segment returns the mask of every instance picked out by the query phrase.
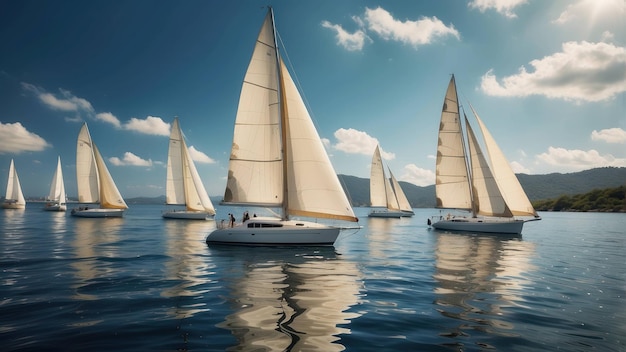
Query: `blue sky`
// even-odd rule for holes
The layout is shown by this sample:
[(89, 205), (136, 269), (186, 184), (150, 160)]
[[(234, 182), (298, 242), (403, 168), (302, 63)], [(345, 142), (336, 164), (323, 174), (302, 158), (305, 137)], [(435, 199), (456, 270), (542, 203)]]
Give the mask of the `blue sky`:
[[(343, 1), (277, 1), (268, 2), (274, 7), (277, 29), (297, 80), (337, 173), (367, 178), (374, 146), (379, 143), (385, 160), (398, 179), (422, 186), (433, 184), (438, 126), (443, 97), (451, 74), (455, 74), (462, 104), (472, 103), (516, 171), (532, 174), (563, 173), (605, 166), (626, 166), (626, 12), (623, 0), (545, 1), (541, 0)], [(14, 159), (26, 197), (46, 196), (58, 155), (61, 156), (67, 193), (76, 196), (75, 159), (76, 137), (85, 120), (124, 198), (164, 195), (169, 128), (174, 116), (178, 116), (189, 146), (193, 147), (197, 168), (210, 195), (223, 195), (239, 90), (268, 1), (102, 1), (0, 1), (0, 190), (4, 194), (10, 159)]]

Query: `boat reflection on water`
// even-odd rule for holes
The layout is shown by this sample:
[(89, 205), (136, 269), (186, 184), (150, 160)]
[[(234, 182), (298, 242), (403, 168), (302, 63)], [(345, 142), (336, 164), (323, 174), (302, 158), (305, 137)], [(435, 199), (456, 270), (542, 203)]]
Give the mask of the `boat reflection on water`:
[(443, 327), (444, 331), (439, 335), (451, 338), (460, 338), (459, 343), (468, 335), (464, 330), (469, 330), (502, 336), (512, 336), (513, 323), (514, 319), (507, 319), (511, 307), (524, 305), (525, 290), (532, 289), (532, 283), (527, 279), (528, 273), (536, 270), (530, 261), (534, 251), (534, 244), (522, 241), (521, 236), (479, 235), (440, 233), (437, 238), (436, 253), (436, 269), (433, 277), (438, 285), (435, 289), (437, 310), (444, 316), (453, 319)]
[(235, 312), (227, 316), (225, 321), (217, 326), (230, 330), (238, 342), (238, 346), (233, 346), (228, 350), (269, 350), (294, 351), (305, 350), (340, 351), (346, 349), (340, 343), (340, 334), (350, 334), (349, 325), (352, 319), (359, 317), (359, 313), (348, 311), (359, 302), (362, 286), (362, 277), (355, 263), (344, 259), (337, 255), (333, 248), (255, 248), (241, 249), (212, 247), (210, 251), (228, 251), (227, 255), (241, 259), (231, 270), (242, 270), (228, 276), (226, 284), (230, 290), (229, 297)]
[(162, 297), (170, 298), (177, 297), (190, 299), (189, 301), (182, 299), (177, 300), (178, 304), (166, 313), (176, 319), (189, 318), (200, 312), (208, 311), (206, 304), (193, 299), (203, 295), (211, 284), (215, 282), (210, 276), (215, 272), (216, 268), (207, 255), (207, 246), (205, 242), (206, 234), (215, 229), (215, 221), (193, 221), (171, 219), (165, 220), (166, 238), (165, 253), (168, 258), (165, 264), (166, 281), (173, 283), (161, 292)]
[(75, 236), (71, 244), (76, 260), (72, 261), (71, 265), (74, 270), (74, 275), (76, 282), (71, 286), (75, 291), (73, 298), (81, 300), (94, 300), (98, 299), (98, 283), (112, 276), (113, 264), (103, 261), (102, 258), (114, 258), (118, 256), (117, 249), (120, 247), (112, 245), (119, 242), (120, 234), (123, 223), (123, 218), (94, 219), (88, 218), (77, 218), (74, 222), (74, 232)]

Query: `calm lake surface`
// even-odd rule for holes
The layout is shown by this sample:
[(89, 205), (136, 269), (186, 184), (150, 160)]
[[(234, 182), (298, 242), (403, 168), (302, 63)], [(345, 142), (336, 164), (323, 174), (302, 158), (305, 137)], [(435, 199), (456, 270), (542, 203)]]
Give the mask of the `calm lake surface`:
[[(425, 219), (439, 210), (417, 209), (414, 218), (392, 219), (367, 219), (368, 208), (356, 208), (362, 230), (343, 233), (334, 248), (209, 247), (204, 241), (207, 233), (214, 229), (215, 221), (164, 220), (160, 216), (163, 206), (132, 205), (123, 219), (84, 219), (41, 211), (43, 204), (29, 203), (25, 211), (0, 211), (0, 340), (4, 351), (397, 351), (626, 351), (626, 214), (578, 213), (542, 213), (543, 221), (527, 223), (522, 236), (503, 238), (491, 235), (455, 234), (430, 230)], [(234, 208), (218, 207), (218, 220)], [(235, 209), (236, 215), (246, 209)]]

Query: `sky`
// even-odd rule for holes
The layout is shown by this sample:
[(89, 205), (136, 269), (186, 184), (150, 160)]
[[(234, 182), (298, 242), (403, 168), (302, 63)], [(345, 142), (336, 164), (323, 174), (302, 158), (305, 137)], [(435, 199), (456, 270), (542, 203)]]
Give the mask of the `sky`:
[(385, 162), (398, 179), (420, 186), (434, 185), (437, 134), (444, 93), (454, 73), (462, 106), (473, 105), (517, 173), (535, 174), (566, 173), (607, 166), (626, 167), (626, 13), (624, 0), (527, 0), (355, 1), (224, 0), (148, 1), (68, 0), (62, 1), (0, 0), (0, 193), (4, 195), (10, 162), (13, 158), (26, 197), (43, 197), (47, 194), (57, 160), (60, 155), (68, 195), (76, 197), (76, 140), (82, 123), (86, 122), (123, 197), (164, 196), (169, 128), (177, 116), (209, 196), (223, 196), (234, 123), (241, 85), (267, 5), (273, 6), (277, 31), (287, 60), (337, 173), (369, 178), (372, 153), (378, 143)]

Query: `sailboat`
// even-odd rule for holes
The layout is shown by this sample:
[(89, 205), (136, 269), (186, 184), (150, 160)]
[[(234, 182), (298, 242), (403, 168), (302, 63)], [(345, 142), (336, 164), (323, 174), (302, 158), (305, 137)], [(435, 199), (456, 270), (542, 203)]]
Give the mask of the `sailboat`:
[(51, 211), (66, 211), (67, 208), (66, 203), (66, 195), (61, 165), (60, 156), (58, 158), (57, 167), (53, 176), (47, 201), (44, 207), (44, 210)]
[(389, 168), (388, 169), (390, 175), (391, 185), (393, 190), (396, 196), (397, 201), (401, 211), (403, 212), (402, 217), (411, 217), (415, 214), (406, 196), (399, 183)]
[(10, 164), (5, 199), (2, 204), (2, 208), (7, 209), (25, 209), (26, 204), (20, 184), (16, 169), (15, 168), (13, 158)]
[(252, 206), (281, 209), (277, 217), (254, 217), (244, 220), (242, 224), (230, 227), (220, 226), (206, 237), (206, 243), (261, 245), (333, 245), (341, 231), (339, 227), (293, 218), (299, 217), (348, 221), (358, 221), (335, 172), (304, 103), (277, 49), (273, 12), (270, 7), (262, 26), (242, 86), (234, 130), (227, 182), (223, 204)]
[(437, 207), (470, 211), (472, 216), (442, 215), (428, 219), (428, 224), (439, 230), (466, 231), (511, 234), (521, 234), (524, 223), (540, 219), (499, 147), (474, 109), (470, 106), (482, 133), (488, 156), (484, 155), (467, 118), (464, 113), (465, 128), (468, 140), (469, 152), (465, 147), (455, 80), (453, 75), (447, 89), (442, 111), (439, 132), (436, 166), (436, 183), (435, 187)]
[(77, 141), (77, 158), (76, 162), (77, 176), (78, 199), (79, 203), (99, 203), (99, 207), (93, 208), (86, 206), (72, 209), (71, 215), (81, 217), (99, 218), (106, 217), (122, 217), (124, 212), (128, 207), (122, 197), (110, 174), (98, 149), (92, 141), (86, 122), (80, 130)]
[(195, 219), (204, 220), (215, 215), (215, 210), (211, 201), (203, 185), (190, 154), (179, 125), (178, 118), (175, 118), (171, 128), (168, 156), (166, 188), (166, 204), (171, 205), (184, 205), (186, 210), (176, 209), (165, 210), (162, 214), (164, 218), (187, 219)]
[(406, 197), (394, 177), (394, 180), (397, 186), (393, 187), (389, 179), (386, 177), (378, 144), (373, 154), (370, 175), (370, 200), (372, 209), (368, 215), (370, 217), (393, 218), (399, 218), (405, 215), (399, 204), (399, 199), (395, 190), (399, 190), (407, 204)]

